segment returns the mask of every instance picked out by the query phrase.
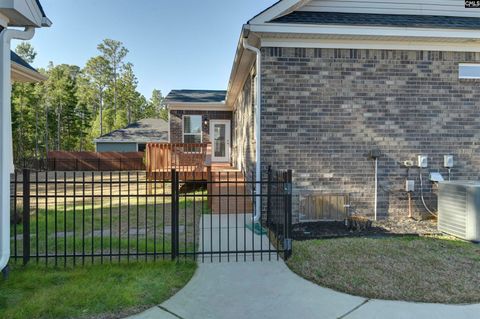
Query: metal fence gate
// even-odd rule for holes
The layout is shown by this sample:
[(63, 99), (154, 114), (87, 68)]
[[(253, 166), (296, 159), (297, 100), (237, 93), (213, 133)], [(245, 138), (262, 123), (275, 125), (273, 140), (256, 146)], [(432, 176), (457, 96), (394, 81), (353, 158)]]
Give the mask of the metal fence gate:
[[(270, 169), (262, 175), (261, 182), (257, 184), (254, 174), (247, 176), (239, 172), (214, 172), (195, 174), (174, 171), (154, 173), (136, 172), (49, 172), (24, 170), (14, 174), (11, 184), (11, 242), (12, 260), (17, 261), (43, 263), (47, 265), (96, 263), (190, 258), (204, 262), (211, 261), (240, 261), (288, 258), (291, 253), (292, 196), (291, 192), (292, 172), (275, 172)], [(255, 207), (261, 207), (263, 217), (260, 223), (252, 223)]]

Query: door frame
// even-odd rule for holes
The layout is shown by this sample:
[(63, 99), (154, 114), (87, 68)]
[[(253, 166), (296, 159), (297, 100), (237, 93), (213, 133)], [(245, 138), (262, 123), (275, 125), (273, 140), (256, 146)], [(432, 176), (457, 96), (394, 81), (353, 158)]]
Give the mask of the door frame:
[[(212, 162), (223, 163), (228, 163), (230, 162), (231, 150), (231, 120), (219, 120), (213, 119), (211, 120), (210, 121), (210, 137), (212, 145)], [(215, 151), (214, 130), (215, 124), (225, 124), (226, 126), (226, 156), (224, 157), (218, 158), (220, 157), (215, 157)]]

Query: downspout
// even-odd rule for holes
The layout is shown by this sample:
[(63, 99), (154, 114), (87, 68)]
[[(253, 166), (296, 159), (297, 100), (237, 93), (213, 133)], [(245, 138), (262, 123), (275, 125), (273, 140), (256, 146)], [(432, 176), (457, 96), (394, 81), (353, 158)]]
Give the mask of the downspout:
[(13, 157), (12, 132), (11, 103), (11, 65), (10, 48), (12, 39), (25, 40), (30, 40), (35, 34), (35, 27), (26, 27), (23, 31), (19, 30), (5, 28), (0, 34), (0, 61), (1, 65), (0, 88), (0, 144), (2, 148), (0, 156), (0, 270), (2, 270), (7, 266), (10, 256), (10, 175), (14, 172)]
[(261, 202), (260, 198), (261, 194), (261, 109), (261, 61), (262, 57), (261, 50), (255, 47), (248, 44), (247, 38), (243, 38), (243, 44), (244, 48), (255, 53), (256, 53), (256, 74), (257, 78), (256, 93), (255, 118), (255, 129), (256, 147), (255, 151), (256, 155), (256, 179), (255, 196), (256, 200), (255, 209), (255, 214), (253, 220), (254, 224), (255, 223), (259, 222), (261, 218)]

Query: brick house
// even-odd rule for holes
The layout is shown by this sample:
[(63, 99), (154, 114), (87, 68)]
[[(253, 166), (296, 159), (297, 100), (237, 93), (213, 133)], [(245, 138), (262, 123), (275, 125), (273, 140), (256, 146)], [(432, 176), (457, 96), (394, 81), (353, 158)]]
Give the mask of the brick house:
[[(214, 161), (228, 162), (245, 172), (264, 170), (270, 165), (278, 169), (293, 169), (296, 221), (312, 219), (305, 211), (305, 200), (312, 194), (339, 194), (347, 196), (350, 212), (382, 217), (407, 215), (408, 207), (406, 180), (415, 181), (415, 188), (411, 194), (416, 215), (426, 214), (419, 194), (424, 193), (427, 205), (433, 210), (435, 206), (435, 185), (429, 181), (429, 172), (440, 172), (445, 178), (478, 180), (480, 176), (480, 90), (480, 9), (466, 8), (464, 0), (432, 1), (358, 1), (332, 0), (284, 0), (278, 2), (249, 21), (243, 26), (227, 91), (174, 91), (166, 98), (170, 108), (170, 133), (172, 142), (213, 142)], [(428, 156), (428, 168), (418, 168), (418, 155)], [(454, 157), (453, 167), (444, 163), (446, 154)], [(420, 188), (420, 175), (424, 184)]]

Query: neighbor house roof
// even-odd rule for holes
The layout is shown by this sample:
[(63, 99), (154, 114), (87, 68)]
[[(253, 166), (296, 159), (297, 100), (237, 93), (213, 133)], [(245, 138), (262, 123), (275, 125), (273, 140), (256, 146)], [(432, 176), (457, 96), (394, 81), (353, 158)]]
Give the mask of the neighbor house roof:
[(11, 51), (11, 61), (29, 69), (36, 72), (38, 71), (34, 68), (13, 51)]
[(166, 99), (167, 103), (220, 103), (225, 102), (227, 91), (221, 90), (173, 90), (167, 95)]
[(272, 23), (305, 24), (340, 25), (376, 26), (422, 28), (480, 29), (480, 18), (470, 17), (439, 16), (427, 15), (407, 15), (385, 14), (349, 13), (331, 12), (296, 11), (289, 14), (270, 21)]
[(47, 78), (46, 76), (40, 73), (28, 63), (15, 53), (16, 52), (11, 51), (11, 60), (12, 64), (11, 68), (12, 74), (12, 80), (18, 82), (40, 82), (46, 80)]
[(156, 142), (160, 143), (169, 141), (169, 126), (168, 122), (162, 119), (144, 119), (127, 126), (127, 127), (108, 133), (95, 140), (96, 143), (129, 143), (127, 142), (136, 143), (149, 143)]

